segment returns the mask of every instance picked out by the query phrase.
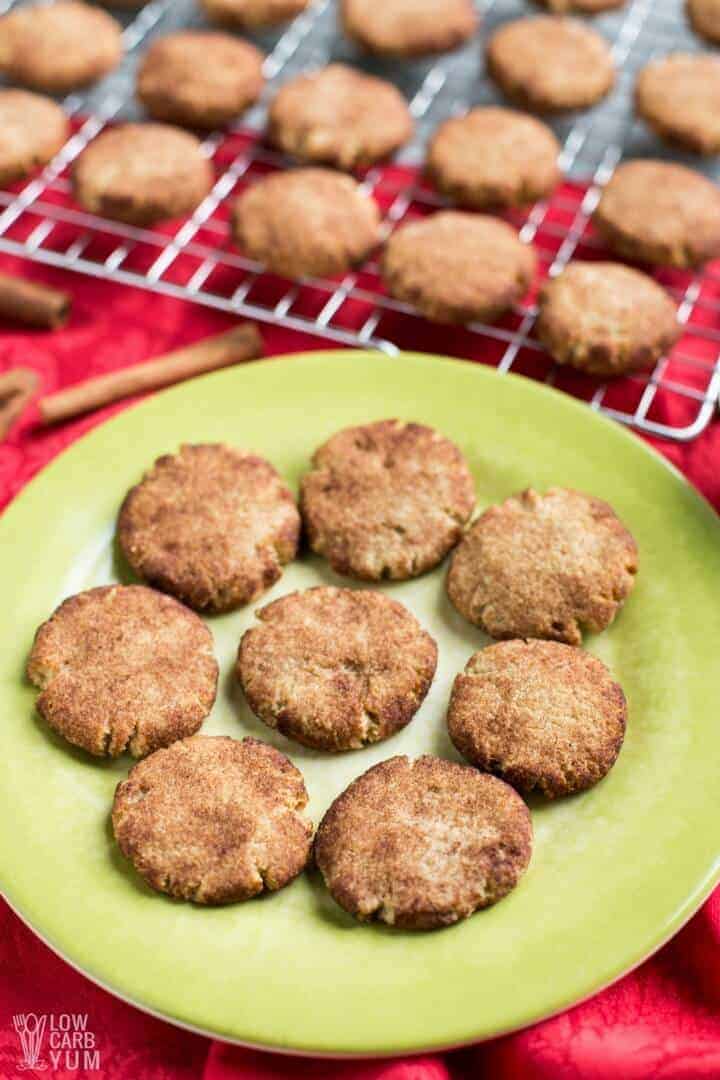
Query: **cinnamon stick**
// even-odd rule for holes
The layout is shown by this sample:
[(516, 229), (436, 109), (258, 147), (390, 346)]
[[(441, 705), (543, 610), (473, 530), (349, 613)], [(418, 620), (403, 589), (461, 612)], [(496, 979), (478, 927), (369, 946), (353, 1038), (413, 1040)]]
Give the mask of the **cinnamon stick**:
[(0, 316), (28, 324), (37, 328), (55, 329), (64, 324), (70, 312), (71, 298), (68, 294), (49, 287), (0, 273)]
[(47, 424), (59, 422), (133, 395), (167, 386), (201, 374), (240, 362), (256, 359), (263, 354), (262, 337), (253, 323), (243, 323), (230, 331), (207, 339), (153, 360), (89, 380), (81, 385), (46, 396), (39, 401), (40, 418)]
[(0, 439), (4, 438), (9, 431), (14, 422), (18, 419), (37, 387), (39, 380), (37, 373), (31, 369), (21, 368), (14, 368), (0, 376)]

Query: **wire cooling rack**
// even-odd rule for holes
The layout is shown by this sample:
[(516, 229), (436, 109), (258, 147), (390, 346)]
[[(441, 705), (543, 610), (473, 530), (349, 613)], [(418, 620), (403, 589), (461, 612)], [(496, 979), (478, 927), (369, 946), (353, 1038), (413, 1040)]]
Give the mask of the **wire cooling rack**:
[[(676, 348), (651, 371), (607, 383), (555, 366), (533, 335), (537, 309), (532, 296), (497, 324), (457, 328), (433, 326), (384, 293), (375, 260), (339, 280), (290, 282), (270, 275), (232, 246), (228, 224), (228, 200), (257, 178), (289, 163), (266, 146), (262, 137), (267, 102), (282, 81), (335, 59), (353, 63), (395, 82), (408, 98), (416, 124), (416, 138), (394, 165), (368, 170), (361, 180), (382, 208), (386, 233), (404, 220), (431, 212), (443, 203), (423, 180), (418, 168), (428, 136), (442, 118), (498, 99), (485, 73), (478, 41), (432, 62), (391, 63), (362, 57), (338, 31), (333, 0), (319, 0), (285, 29), (256, 39), (266, 53), (265, 72), (268, 84), (263, 100), (243, 118), (242, 127), (207, 137), (202, 147), (217, 171), (213, 190), (188, 220), (149, 231), (101, 219), (80, 210), (71, 198), (68, 169), (92, 138), (109, 123), (141, 116), (133, 96), (135, 72), (143, 47), (153, 37), (181, 26), (203, 24), (192, 0), (152, 0), (124, 28), (125, 59), (121, 67), (88, 93), (70, 95), (62, 104), (73, 119), (73, 135), (41, 175), (0, 195), (0, 251), (186, 299), (338, 343), (380, 349), (391, 355), (406, 347), (471, 358), (552, 383), (587, 401), (591, 407), (644, 432), (684, 442), (697, 436), (712, 419), (720, 391), (720, 264), (699, 273), (662, 271), (656, 275), (677, 299), (685, 332)], [(619, 75), (615, 91), (595, 109), (553, 123), (562, 144), (562, 166), (569, 180), (552, 200), (509, 217), (538, 251), (542, 274), (556, 275), (572, 259), (604, 256), (589, 222), (602, 188), (623, 156), (670, 156), (633, 116), (632, 89), (637, 71), (653, 57), (678, 49), (697, 50), (701, 47), (685, 23), (682, 0), (629, 0), (625, 7), (593, 22), (611, 43)], [(501, 22), (529, 13), (524, 0), (487, 0), (479, 5), (485, 35)], [(25, 0), (0, 0), (1, 14)], [(685, 160), (713, 176), (713, 167)]]

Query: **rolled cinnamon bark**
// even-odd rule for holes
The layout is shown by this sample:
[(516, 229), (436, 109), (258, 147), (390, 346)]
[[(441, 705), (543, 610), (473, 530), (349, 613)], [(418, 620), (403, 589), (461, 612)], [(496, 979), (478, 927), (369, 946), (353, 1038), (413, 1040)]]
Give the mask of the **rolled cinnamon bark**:
[(71, 298), (68, 294), (52, 288), (5, 274), (0, 274), (0, 316), (41, 328), (54, 329), (64, 325), (70, 312)]
[(35, 371), (27, 368), (14, 368), (0, 376), (0, 439), (4, 438), (13, 424), (19, 417), (38, 386), (39, 378)]

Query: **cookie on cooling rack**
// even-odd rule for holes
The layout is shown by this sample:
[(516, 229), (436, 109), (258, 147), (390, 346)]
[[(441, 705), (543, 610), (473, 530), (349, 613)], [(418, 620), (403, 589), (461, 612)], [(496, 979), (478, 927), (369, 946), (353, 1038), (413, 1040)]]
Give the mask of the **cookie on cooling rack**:
[(429, 426), (395, 420), (386, 420), (344, 429), (333, 436), (313, 454), (312, 469), (301, 482), (301, 510), (311, 550), (325, 557), (336, 572), (366, 581), (403, 580), (417, 576), (437, 566), (460, 538), (475, 506), (474, 480), (462, 453), (451, 441)]
[(258, 740), (195, 736), (158, 751), (133, 767), (127, 779), (117, 786), (112, 811), (112, 827), (121, 851), (151, 888), (177, 898), (210, 905), (237, 902), (283, 888), (302, 872), (310, 856), (312, 827), (304, 812), (308, 798), (302, 774), (282, 753)]
[(228, 34), (187, 30), (177, 32), (155, 40), (145, 54), (139, 68), (137, 82), (137, 96), (151, 116), (158, 120), (204, 129), (211, 129), (226, 125), (257, 100), (263, 89), (263, 55), (254, 46)]
[(407, 930), (426, 930), (451, 925), (504, 898), (517, 884), (530, 862), (533, 838), (530, 814), (518, 792), (501, 780), (464, 765), (431, 756), (411, 760), (403, 756), (383, 761), (355, 780), (332, 804), (318, 828), (314, 849), (315, 861), (333, 898), (345, 910), (361, 921), (379, 921)]
[(622, 7), (627, 0), (534, 0), (534, 2), (556, 14), (571, 14), (592, 15)]
[(538, 337), (557, 362), (600, 376), (614, 376), (650, 367), (671, 349), (682, 333), (675, 304), (665, 290), (650, 277), (634, 269), (618, 263), (577, 261), (570, 263), (560, 275), (543, 283), (539, 299), (539, 314), (536, 327)]
[(62, 147), (69, 134), (69, 122), (63, 110), (51, 99), (26, 91), (14, 89), (0, 89), (0, 186), (25, 178), (37, 168), (46, 165)]
[(309, 6), (311, 0), (200, 0), (203, 9), (210, 20), (221, 25), (243, 29), (259, 28), (265, 26), (273, 26), (289, 20), (297, 16)]
[(602, 36), (579, 20), (551, 15), (523, 18), (506, 23), (493, 33), (487, 44), (486, 57), (488, 72), (509, 99), (532, 111), (551, 112), (588, 108), (602, 99), (614, 85), (615, 69), (610, 48)]
[(341, 17), (344, 32), (366, 51), (392, 57), (414, 57), (445, 52), (454, 49), (472, 37), (478, 27), (478, 19), (472, 0), (446, 0), (440, 5), (433, 0), (341, 0)]
[(36, 707), (52, 729), (71, 743), (97, 756), (115, 757), (127, 751), (137, 758), (196, 732), (214, 705), (218, 675), (211, 634), (200, 618), (174, 599), (143, 586), (108, 586), (91, 589), (65, 600), (37, 632), (27, 667), (28, 679), (41, 690)]
[(52, 93), (64, 93), (91, 83), (105, 75), (117, 65), (122, 55), (121, 27), (110, 15), (99, 9), (76, 0), (56, 0), (49, 4), (34, 4), (17, 8), (0, 19), (0, 74), (22, 85)]
[(689, 19), (693, 28), (697, 33), (713, 43), (720, 43), (720, 0), (686, 0), (686, 8)]
[(464, 617), (494, 638), (546, 638), (574, 645), (581, 644), (583, 630), (600, 631), (610, 625), (634, 586), (638, 557), (636, 542), (609, 505), (602, 500), (565, 488), (552, 488), (544, 496), (530, 489), (486, 510), (467, 533), (453, 555), (446, 583), (449, 600)]
[(287, 153), (305, 161), (324, 163), (346, 170), (371, 165), (390, 156), (412, 136), (413, 124), (408, 106), (403, 96), (391, 83), (340, 64), (332, 64), (321, 70), (301, 75), (284, 85), (277, 94), (269, 109), (269, 135), (273, 143)]
[(491, 322), (504, 313), (525, 295), (533, 279), (536, 267), (536, 257), (532, 246), (521, 241), (513, 228), (495, 217), (452, 211), (443, 211), (399, 227), (391, 236), (383, 253), (381, 271), (388, 290), (393, 297), (412, 306), (431, 321), (462, 324), (477, 321)]
[(620, 165), (606, 186), (593, 217), (593, 223), (603, 239), (612, 250), (624, 258), (680, 268), (692, 268), (720, 255), (720, 188), (697, 172), (675, 163), (651, 160), (633, 160)]
[(635, 93), (637, 111), (650, 127), (663, 138), (698, 153), (709, 155), (720, 153), (720, 57), (710, 54), (675, 53), (648, 64), (638, 76)]

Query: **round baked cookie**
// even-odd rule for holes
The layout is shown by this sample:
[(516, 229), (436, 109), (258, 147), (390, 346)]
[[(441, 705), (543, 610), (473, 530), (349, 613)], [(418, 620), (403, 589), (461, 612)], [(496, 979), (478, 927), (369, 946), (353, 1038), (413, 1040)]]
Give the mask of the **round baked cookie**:
[(377, 920), (403, 929), (424, 930), (450, 925), (500, 900), (514, 888), (529, 864), (532, 848), (532, 825), (529, 811), (518, 793), (503, 781), (461, 764), (426, 755), (415, 760), (399, 755), (378, 764), (358, 778), (331, 804), (318, 829), (314, 847), (315, 861), (333, 898), (340, 906), (361, 921)]
[(382, 0), (341, 0), (341, 17), (345, 34), (367, 51), (392, 57), (414, 57), (445, 52), (454, 49), (472, 37), (476, 30), (479, 22), (472, 0)]
[(550, 15), (523, 18), (504, 24), (492, 35), (487, 44), (486, 55), (488, 72), (508, 98), (524, 108), (540, 112), (551, 112), (588, 108), (602, 99), (614, 85), (615, 70), (611, 52), (603, 37), (579, 20)]
[(117, 786), (112, 811), (113, 831), (122, 853), (151, 888), (180, 899), (211, 905), (238, 902), (285, 887), (304, 870), (311, 851), (312, 825), (303, 813), (309, 799), (301, 773), (281, 752), (256, 739), (194, 736), (155, 753), (132, 768), (127, 779)]
[(313, 454), (312, 469), (301, 482), (301, 510), (311, 550), (325, 557), (337, 573), (369, 581), (410, 579), (436, 567), (459, 540), (475, 506), (474, 480), (462, 453), (452, 442), (430, 427), (396, 420), (387, 420), (340, 430)]
[(162, 456), (127, 495), (120, 510), (117, 531), (119, 544), (132, 569), (149, 583), (176, 596), (198, 610), (213, 612), (227, 611), (254, 600), (281, 578), (282, 567), (296, 556), (300, 532), (300, 519), (293, 497), (272, 465), (260, 456), (221, 444), (184, 445), (176, 454)]
[(199, 141), (189, 133), (173, 127), (156, 123), (138, 124), (128, 123), (105, 131), (92, 141), (76, 161), (73, 171), (73, 183), (76, 200), (88, 211), (97, 215), (140, 226), (186, 215), (192, 212), (212, 189), (213, 167), (203, 155)]
[(614, 765), (623, 743), (628, 712), (623, 691), (602, 662), (581, 649), (551, 641), (515, 640), (495, 644), (474, 654), (454, 681), (447, 717), (449, 736), (457, 749), (472, 765), (501, 778), (523, 792), (538, 791), (550, 799), (585, 791), (601, 780)]
[(285, 596), (257, 612), (261, 625), (245, 631), (239, 651), (237, 673), (252, 711), (267, 724), (284, 735), (316, 750), (337, 751), (357, 749), (386, 739), (407, 725), (421, 706), (435, 675), (438, 646), (403, 605), (381, 593), (320, 586)]
[(592, 15), (622, 7), (627, 0), (534, 0), (537, 4), (556, 14), (570, 14), (575, 13), (585, 15)]
[(720, 43), (720, 0), (686, 0), (686, 9), (693, 28), (697, 33), (713, 43)]
[(547, 638), (573, 645), (581, 644), (583, 630), (599, 632), (610, 625), (633, 588), (638, 560), (637, 545), (608, 503), (580, 492), (554, 487), (543, 496), (530, 489), (484, 511), (455, 551), (447, 578), (447, 592), (452, 603), (463, 616), (494, 638)]
[(605, 188), (593, 217), (593, 222), (601, 237), (613, 251), (624, 258), (680, 268), (695, 267), (720, 254), (720, 188), (699, 173), (674, 163), (651, 160), (634, 160), (620, 165)]
[(364, 261), (380, 240), (380, 215), (376, 202), (351, 178), (326, 169), (302, 168), (274, 174), (250, 186), (236, 202), (234, 210), (234, 234), (237, 242), (248, 257), (261, 263), (272, 272), (291, 278), (335, 276)]
[(155, 40), (145, 54), (139, 68), (137, 82), (137, 96), (151, 116), (158, 120), (204, 129), (212, 129), (227, 124), (257, 100), (263, 89), (263, 55), (252, 45), (228, 34), (187, 30), (176, 32)]
[(123, 51), (120, 25), (106, 12), (76, 0), (55, 0), (48, 4), (34, 4), (17, 8), (0, 19), (0, 73), (13, 81), (32, 88), (53, 93), (65, 93), (98, 80), (117, 66)]
[(231, 27), (245, 29), (276, 25), (294, 18), (309, 6), (311, 0), (200, 0), (201, 5), (209, 19), (214, 22)]
[(522, 242), (514, 228), (495, 217), (454, 211), (442, 211), (399, 227), (390, 237), (383, 253), (381, 271), (385, 285), (393, 297), (414, 307), (430, 321), (461, 324), (476, 321), (490, 322), (501, 316), (526, 294), (535, 274), (536, 258), (532, 246)]
[(280, 89), (269, 110), (269, 135), (274, 144), (286, 152), (302, 160), (329, 164), (345, 170), (371, 165), (388, 157), (410, 138), (414, 126), (406, 100), (392, 84), (341, 64), (331, 64), (326, 68), (296, 77)]
[(69, 123), (62, 109), (52, 100), (30, 92), (16, 89), (0, 89), (0, 186), (25, 178), (37, 168), (46, 165), (60, 149), (69, 135)]
[(536, 118), (510, 109), (490, 106), (475, 108), (465, 115), (447, 120), (436, 131), (429, 145), (427, 163), (429, 175), (440, 192), (460, 205), (480, 210), (490, 207), (523, 206), (537, 201), (551, 194), (561, 178), (558, 162), (560, 147), (552, 131)]
[(647, 275), (617, 262), (573, 262), (558, 276), (545, 282), (539, 294), (539, 312), (536, 328), (537, 336), (556, 361), (596, 375), (613, 376), (651, 367), (670, 350), (682, 333), (675, 304), (665, 290)]
[(199, 617), (172, 598), (145, 587), (114, 585), (94, 588), (67, 599), (37, 631), (26, 669), (30, 681), (41, 690), (36, 707), (52, 729), (71, 743), (97, 756), (116, 757), (127, 750), (137, 758), (196, 732), (211, 709), (215, 699), (218, 674), (211, 634)]
[(636, 84), (635, 97), (637, 112), (655, 132), (665, 139), (701, 154), (710, 155), (720, 153), (720, 56), (676, 53), (650, 63), (641, 71)]

